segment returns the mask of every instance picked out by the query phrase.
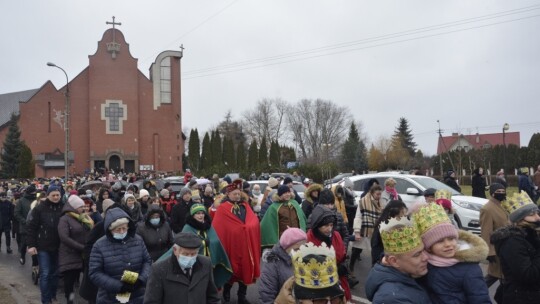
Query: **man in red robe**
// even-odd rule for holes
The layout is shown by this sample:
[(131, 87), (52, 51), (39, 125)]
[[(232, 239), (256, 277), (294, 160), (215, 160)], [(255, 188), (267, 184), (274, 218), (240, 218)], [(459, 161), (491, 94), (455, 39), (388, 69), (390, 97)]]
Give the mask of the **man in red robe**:
[(260, 276), (260, 262), (261, 250), (260, 227), (259, 221), (256, 215), (246, 201), (242, 199), (242, 180), (238, 179), (227, 186), (227, 196), (217, 209), (212, 224), (217, 233), (228, 256), (233, 270), (233, 276), (229, 282), (225, 284), (223, 295), (225, 302), (230, 302), (230, 291), (234, 282), (239, 282), (238, 295), (238, 303), (249, 303), (246, 298), (247, 290), (247, 285), (254, 283), (256, 279)]

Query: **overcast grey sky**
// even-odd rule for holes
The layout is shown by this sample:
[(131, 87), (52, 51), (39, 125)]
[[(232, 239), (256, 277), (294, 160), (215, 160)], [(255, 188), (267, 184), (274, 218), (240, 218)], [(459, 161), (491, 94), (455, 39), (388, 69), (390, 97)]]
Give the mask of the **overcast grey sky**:
[[(540, 67), (540, 1), (317, 1), (271, 0), (188, 1), (96, 0), (90, 1), (25, 0), (1, 2), (0, 94), (37, 88), (50, 79), (58, 88), (64, 85), (64, 74), (45, 65), (49, 60), (64, 68), (72, 79), (88, 65), (88, 56), (94, 53), (111, 17), (115, 16), (135, 58), (139, 58), (139, 69), (147, 75), (151, 63), (161, 51), (168, 49), (178, 50), (180, 43), (184, 45), (182, 96), (183, 127), (198, 128), (200, 134), (221, 121), (229, 108), (235, 119), (262, 98), (281, 98), (292, 103), (304, 98), (323, 98), (348, 107), (356, 120), (361, 120), (370, 141), (382, 135), (391, 136), (400, 116), (408, 118), (416, 141), (425, 154), (436, 153), (438, 119), (446, 136), (455, 131), (467, 134), (500, 132), (505, 121), (510, 124), (510, 131), (521, 131), (521, 145), (527, 145), (532, 134), (540, 131), (539, 75)], [(227, 69), (219, 68), (203, 73), (197, 70), (220, 67), (230, 65)], [(252, 64), (238, 64), (252, 59)]]

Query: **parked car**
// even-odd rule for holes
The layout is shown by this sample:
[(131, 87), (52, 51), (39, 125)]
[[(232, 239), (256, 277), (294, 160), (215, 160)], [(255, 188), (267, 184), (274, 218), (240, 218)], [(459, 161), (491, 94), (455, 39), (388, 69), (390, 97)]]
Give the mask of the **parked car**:
[(324, 181), (324, 185), (328, 185), (337, 183), (341, 181), (346, 177), (348, 177), (352, 176), (352, 173), (340, 173), (332, 178)]
[(274, 178), (283, 180), (286, 177), (292, 177), (292, 174), (288, 173), (272, 173), (271, 172), (270, 177), (274, 177)]
[[(304, 198), (306, 187), (305, 185), (299, 182), (295, 181), (293, 181), (293, 188), (298, 194), (301, 197), (302, 201)], [(250, 190), (252, 190), (254, 184), (258, 184), (259, 185), (262, 192), (264, 192), (264, 191), (268, 185), (268, 180), (257, 180), (253, 181), (248, 181), (248, 182), (251, 186)], [(297, 202), (300, 203), (302, 202)]]
[[(359, 175), (347, 177), (353, 182), (353, 189), (358, 198), (362, 193), (364, 188), (364, 184), (373, 178), (377, 179), (380, 185), (384, 185), (384, 181), (390, 177), (396, 179), (396, 190), (409, 209), (414, 203), (425, 201), (423, 193), (427, 188), (441, 189), (445, 189), (452, 192), (452, 204), (455, 211), (454, 217), (461, 230), (468, 230), (475, 233), (480, 233), (479, 212), (482, 207), (489, 200), (465, 195), (451, 188), (445, 184), (435, 179), (425, 176), (391, 173), (384, 172), (375, 174)], [(339, 184), (343, 184), (342, 180)]]

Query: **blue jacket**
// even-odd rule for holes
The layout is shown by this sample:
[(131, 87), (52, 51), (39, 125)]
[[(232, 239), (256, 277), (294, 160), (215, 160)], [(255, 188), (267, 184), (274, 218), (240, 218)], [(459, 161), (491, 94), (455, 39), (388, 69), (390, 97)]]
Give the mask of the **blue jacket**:
[[(439, 267), (428, 264), (428, 272), (426, 276), (421, 279), (429, 291), (433, 303), (441, 303), (448, 304), (457, 303), (486, 304), (491, 303), (487, 286), (484, 280), (482, 271), (478, 263), (486, 259), (488, 252), (488, 246), (480, 237), (465, 231), (459, 231), (460, 247), (465, 249), (456, 251), (454, 258), (461, 262), (452, 266), (444, 267)], [(467, 248), (462, 244), (468, 244)]]
[[(123, 285), (121, 278), (124, 270), (135, 272), (139, 274), (138, 279), (142, 281), (143, 286), (132, 293), (130, 299), (129, 303), (143, 303), (146, 283), (150, 273), (152, 261), (141, 237), (135, 234), (136, 231), (135, 224), (121, 208), (115, 208), (107, 211), (104, 222), (105, 235), (96, 242), (93, 247), (90, 255), (89, 268), (89, 275), (91, 280), (98, 288), (97, 303), (118, 303), (115, 297), (120, 291)], [(128, 234), (124, 240), (117, 240), (112, 237), (112, 233), (108, 229), (112, 222), (121, 218), (129, 218), (129, 225)]]
[(392, 267), (380, 265), (378, 262), (371, 270), (367, 278), (365, 289), (368, 300), (372, 301), (372, 304), (393, 304), (391, 303), (402, 304), (406, 303), (415, 304), (419, 303), (428, 304), (432, 303), (426, 291), (411, 277)]

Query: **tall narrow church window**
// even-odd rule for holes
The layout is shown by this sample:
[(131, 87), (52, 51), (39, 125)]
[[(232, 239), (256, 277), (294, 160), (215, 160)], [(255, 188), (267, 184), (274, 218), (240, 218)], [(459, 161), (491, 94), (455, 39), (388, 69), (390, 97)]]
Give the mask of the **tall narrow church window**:
[(51, 133), (51, 120), (52, 116), (51, 111), (51, 102), (48, 102), (48, 133)]
[(161, 75), (161, 85), (160, 89), (161, 93), (161, 103), (171, 103), (171, 62), (170, 57), (167, 57), (162, 60), (160, 64)]

